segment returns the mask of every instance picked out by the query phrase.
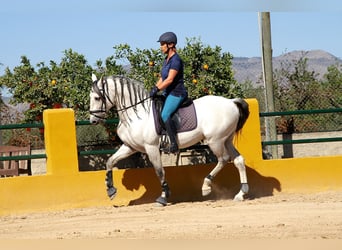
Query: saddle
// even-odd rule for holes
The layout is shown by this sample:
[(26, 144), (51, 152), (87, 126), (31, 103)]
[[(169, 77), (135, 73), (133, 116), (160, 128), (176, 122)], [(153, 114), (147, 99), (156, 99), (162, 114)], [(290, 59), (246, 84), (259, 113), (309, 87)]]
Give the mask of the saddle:
[[(196, 111), (192, 99), (186, 98), (178, 109), (171, 117), (177, 129), (177, 133), (191, 131), (197, 127), (197, 120)], [(163, 107), (165, 101), (165, 97), (161, 95), (157, 95), (154, 99), (152, 105), (153, 112), (154, 118), (155, 128), (158, 135), (166, 135), (166, 131), (165, 126), (161, 118), (161, 111)]]

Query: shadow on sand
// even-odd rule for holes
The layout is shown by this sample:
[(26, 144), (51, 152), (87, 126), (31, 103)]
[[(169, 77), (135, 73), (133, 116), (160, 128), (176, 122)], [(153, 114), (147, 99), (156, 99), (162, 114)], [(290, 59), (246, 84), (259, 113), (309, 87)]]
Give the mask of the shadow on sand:
[[(174, 167), (165, 167), (166, 177), (171, 191), (171, 195), (168, 200), (170, 203), (202, 201), (207, 200), (233, 199), (234, 195), (239, 191), (240, 187), (239, 175), (237, 170), (233, 164), (229, 164), (214, 178), (212, 185), (213, 190), (209, 196), (203, 197), (201, 190), (204, 177), (212, 170), (215, 164), (207, 164), (203, 165), (184, 166)], [(130, 202), (130, 205), (134, 205), (154, 202), (161, 192), (160, 184), (153, 168), (147, 168), (143, 169), (134, 169), (125, 171), (122, 181), (122, 183), (129, 191), (137, 190), (142, 186), (146, 187), (146, 192), (139, 198)], [(274, 190), (281, 191), (281, 184), (276, 178), (263, 176), (252, 168), (246, 166), (250, 190), (248, 196), (249, 200), (273, 195)]]

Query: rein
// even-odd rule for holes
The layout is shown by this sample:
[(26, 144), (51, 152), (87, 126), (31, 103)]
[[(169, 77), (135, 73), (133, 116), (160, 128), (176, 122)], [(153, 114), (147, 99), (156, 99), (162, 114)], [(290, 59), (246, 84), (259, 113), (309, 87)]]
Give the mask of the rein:
[[(102, 102), (102, 106), (101, 109), (95, 110), (91, 110), (88, 112), (98, 118), (102, 119), (104, 118), (97, 115), (95, 114), (100, 113), (105, 113), (106, 111), (106, 100), (108, 100), (113, 106), (114, 104), (108, 94), (108, 84), (106, 79), (104, 79), (100, 82), (102, 83), (101, 89), (98, 87), (97, 82), (99, 81), (94, 81), (93, 84), (93, 89), (99, 96)], [(115, 111), (120, 112), (121, 112), (134, 107), (142, 103), (151, 98), (152, 97), (147, 97), (138, 102), (129, 106), (121, 108), (122, 109), (115, 109)]]
[(132, 105), (127, 107), (123, 107), (122, 109), (114, 109), (118, 112), (124, 111), (126, 110), (134, 107), (142, 103), (151, 98), (152, 97), (148, 97), (146, 98), (145, 98), (138, 102)]

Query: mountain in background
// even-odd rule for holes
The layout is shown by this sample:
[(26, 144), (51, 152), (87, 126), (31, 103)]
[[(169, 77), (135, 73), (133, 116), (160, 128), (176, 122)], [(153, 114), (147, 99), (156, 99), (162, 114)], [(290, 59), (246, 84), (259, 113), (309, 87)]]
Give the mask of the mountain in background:
[[(281, 63), (288, 63), (293, 64), (301, 58), (307, 58), (308, 71), (313, 71), (318, 74), (318, 79), (322, 79), (325, 73), (327, 73), (327, 68), (332, 65), (342, 64), (342, 60), (327, 52), (322, 50), (312, 50), (308, 51), (293, 51), (273, 58), (273, 70), (281, 68)], [(254, 86), (259, 86), (257, 85), (263, 84), (261, 80), (262, 78), (262, 66), (261, 57), (253, 57), (249, 58), (245, 57), (237, 57), (232, 60), (233, 69), (235, 78), (238, 82), (242, 83), (248, 80), (251, 81)]]

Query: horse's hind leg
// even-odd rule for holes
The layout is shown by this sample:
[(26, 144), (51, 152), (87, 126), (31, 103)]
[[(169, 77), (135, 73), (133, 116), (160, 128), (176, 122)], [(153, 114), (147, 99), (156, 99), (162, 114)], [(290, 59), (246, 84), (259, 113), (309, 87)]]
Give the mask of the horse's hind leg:
[(232, 143), (232, 138), (229, 138), (225, 143), (223, 147), (222, 151), (218, 151), (213, 145), (211, 148), (215, 155), (223, 155), (218, 158), (218, 162), (214, 169), (210, 173), (204, 180), (202, 187), (202, 195), (205, 196), (210, 194), (212, 190), (211, 187), (212, 181), (219, 171), (224, 167), (226, 163), (229, 159), (233, 159), (233, 162), (236, 168), (238, 169), (240, 177), (241, 187), (240, 191), (235, 195), (234, 200), (239, 201), (244, 200), (244, 196), (248, 193), (249, 189), (247, 178), (245, 165), (243, 156), (236, 150)]
[(106, 166), (106, 175), (105, 182), (107, 189), (107, 194), (111, 200), (112, 199), (114, 198), (118, 190), (114, 187), (113, 176), (112, 170), (116, 163), (121, 160), (126, 158), (131, 155), (135, 153), (136, 151), (129, 147), (123, 144), (116, 153), (111, 156), (107, 161)]
[(210, 194), (212, 190), (211, 185), (212, 187), (212, 181), (213, 179), (217, 174), (224, 166), (226, 162), (227, 161), (219, 161), (215, 167), (209, 174), (209, 175), (204, 178), (204, 181), (202, 187), (202, 196), (206, 196)]
[(213, 178), (218, 174), (225, 165), (229, 159), (229, 156), (228, 151), (224, 144), (224, 141), (220, 141), (222, 142), (218, 142), (209, 144), (209, 146), (212, 151), (216, 156), (218, 160), (218, 162), (214, 169), (209, 173), (209, 175), (204, 178), (204, 181), (202, 187), (202, 196), (206, 196), (210, 194), (212, 190), (211, 186)]
[(238, 169), (240, 178), (241, 187), (239, 192), (235, 195), (234, 200), (237, 201), (243, 201), (245, 196), (248, 192), (249, 190), (249, 186), (248, 184), (246, 170), (244, 157), (241, 155), (233, 145), (231, 141), (227, 141), (227, 147), (230, 154), (233, 160), (234, 166)]

